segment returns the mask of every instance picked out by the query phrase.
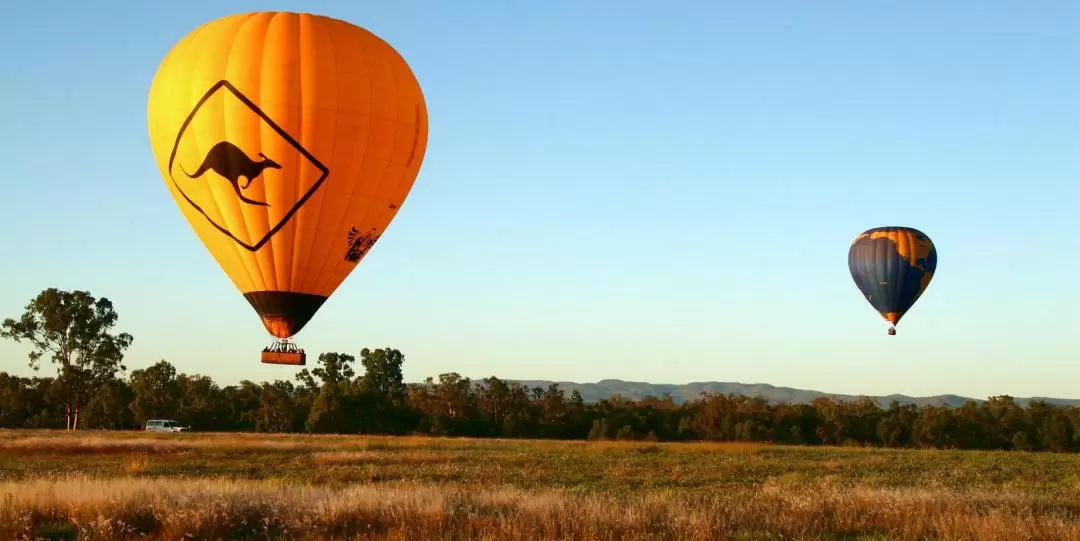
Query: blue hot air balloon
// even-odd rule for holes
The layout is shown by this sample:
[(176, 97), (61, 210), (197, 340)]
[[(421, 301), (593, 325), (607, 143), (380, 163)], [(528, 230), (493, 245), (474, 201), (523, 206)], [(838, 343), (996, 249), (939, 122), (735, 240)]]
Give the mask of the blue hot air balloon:
[(849, 249), (848, 262), (850, 273), (857, 286), (875, 310), (891, 323), (888, 334), (895, 335), (895, 326), (926, 290), (936, 269), (937, 253), (934, 244), (926, 234), (914, 228), (897, 226), (871, 228), (858, 236)]

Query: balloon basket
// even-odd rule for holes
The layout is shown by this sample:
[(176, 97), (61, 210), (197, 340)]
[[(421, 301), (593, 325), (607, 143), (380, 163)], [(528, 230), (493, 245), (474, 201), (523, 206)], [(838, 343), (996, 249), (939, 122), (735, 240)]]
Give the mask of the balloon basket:
[(894, 327), (890, 327), (888, 330), (888, 334), (891, 336), (896, 335), (896, 330)]
[(277, 341), (272, 345), (262, 350), (261, 357), (261, 362), (265, 364), (286, 365), (302, 366), (306, 365), (306, 353), (294, 344), (288, 341)]

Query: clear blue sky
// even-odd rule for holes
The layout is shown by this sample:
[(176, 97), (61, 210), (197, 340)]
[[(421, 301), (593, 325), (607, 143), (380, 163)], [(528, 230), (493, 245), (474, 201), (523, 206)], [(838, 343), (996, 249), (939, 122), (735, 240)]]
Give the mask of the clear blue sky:
[[(258, 352), (271, 342), (255, 314), (196, 238), (166, 191), (148, 143), (145, 105), (151, 77), (168, 49), (195, 26), (228, 13), (252, 10), (305, 10), (345, 19), (381, 35), (408, 59), (424, 90), (431, 120), (428, 153), (414, 189), (380, 243), (296, 338), (310, 353), (390, 346), (403, 350), (410, 382), (451, 370), (468, 376), (590, 381), (607, 378), (675, 383), (706, 380), (760, 382), (837, 392), (1080, 397), (1080, 4), (1074, 1), (768, 2), (294, 2), (17, 2), (5, 8), (0, 136), (1, 317), (13, 317), (44, 287), (82, 288), (115, 301), (122, 328), (136, 337), (126, 361), (130, 370), (166, 358), (184, 372), (208, 374), (223, 382), (291, 378), (297, 369), (259, 364)], [(846, 266), (847, 247), (859, 232), (878, 225), (913, 225), (929, 234), (939, 249), (939, 274), (893, 336), (853, 285)], [(22, 346), (1, 343), (0, 369), (28, 375)]]

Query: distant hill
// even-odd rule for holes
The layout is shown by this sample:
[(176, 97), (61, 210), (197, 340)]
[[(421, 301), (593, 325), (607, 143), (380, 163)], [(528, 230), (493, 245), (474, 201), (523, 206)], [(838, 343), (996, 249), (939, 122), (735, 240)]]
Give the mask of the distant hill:
[[(514, 380), (525, 386), (546, 388), (556, 382), (568, 395), (576, 389), (586, 402), (595, 402), (618, 394), (626, 398), (639, 399), (649, 396), (662, 397), (667, 392), (677, 404), (694, 399), (702, 392), (728, 395), (759, 396), (771, 403), (807, 403), (818, 397), (827, 397), (837, 400), (852, 401), (858, 399), (860, 395), (849, 395), (769, 385), (759, 383), (751, 384), (728, 382), (694, 382), (680, 385), (625, 381), (614, 379), (605, 379), (595, 383), (557, 382), (542, 380)], [(961, 407), (970, 399), (980, 403), (985, 400), (950, 394), (922, 397), (913, 397), (897, 394), (885, 396), (871, 396), (880, 407), (887, 407), (894, 399), (901, 404), (914, 404), (920, 407), (927, 405)], [(1080, 399), (1062, 399), (1038, 397), (1014, 398), (1018, 404), (1024, 405), (1031, 400), (1044, 400), (1048, 403), (1056, 405), (1080, 406)]]

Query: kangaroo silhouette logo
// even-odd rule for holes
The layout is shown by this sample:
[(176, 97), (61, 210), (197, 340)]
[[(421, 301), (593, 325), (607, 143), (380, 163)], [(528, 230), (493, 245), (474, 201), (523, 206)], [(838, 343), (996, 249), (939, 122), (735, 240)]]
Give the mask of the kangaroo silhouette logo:
[[(175, 188), (184, 199), (219, 231), (250, 251), (258, 251), (291, 220), (328, 178), (330, 170), (296, 139), (230, 82), (222, 80), (214, 84), (193, 107), (178, 131), (168, 165), (170, 177)], [(239, 202), (243, 219), (226, 221), (225, 217), (237, 204), (214, 197), (222, 179), (230, 184)], [(227, 113), (229, 125), (258, 127), (229, 132), (206, 151), (208, 134), (222, 134), (222, 115)], [(265, 202), (246, 196), (244, 191), (258, 183), (265, 188)], [(276, 208), (277, 213), (259, 208)], [(233, 230), (229, 224), (243, 224)], [(194, 172), (189, 169), (199, 163)]]
[[(229, 181), (233, 187), (239, 199), (249, 204), (265, 206), (269, 206), (267, 202), (253, 200), (243, 195), (241, 189), (247, 189), (254, 180), (261, 175), (264, 169), (268, 168), (281, 169), (281, 166), (260, 152), (258, 154), (263, 160), (257, 162), (248, 157), (239, 147), (227, 141), (221, 141), (212, 147), (195, 173), (188, 173), (181, 164), (181, 169), (190, 178), (200, 178), (206, 171), (211, 170)], [(239, 183), (240, 176), (247, 180), (242, 187)]]

